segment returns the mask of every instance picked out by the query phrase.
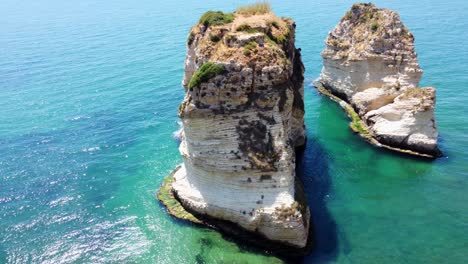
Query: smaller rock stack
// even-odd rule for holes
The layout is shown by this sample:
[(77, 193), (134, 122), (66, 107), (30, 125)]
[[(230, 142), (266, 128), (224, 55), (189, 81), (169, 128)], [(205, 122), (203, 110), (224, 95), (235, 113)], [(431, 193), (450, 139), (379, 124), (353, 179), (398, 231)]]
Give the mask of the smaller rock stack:
[(438, 134), (434, 117), (435, 95), (435, 87), (418, 88), (422, 72), (417, 61), (417, 57), (414, 46), (414, 38), (411, 32), (403, 25), (398, 14), (388, 9), (380, 9), (372, 4), (355, 4), (345, 15), (338, 24), (329, 34), (326, 40), (326, 48), (322, 51), (323, 67), (320, 79), (315, 83), (319, 90), (328, 95), (332, 95), (334, 99), (340, 101), (353, 119), (353, 128), (376, 145), (411, 154), (433, 158), (442, 155), (436, 143)]

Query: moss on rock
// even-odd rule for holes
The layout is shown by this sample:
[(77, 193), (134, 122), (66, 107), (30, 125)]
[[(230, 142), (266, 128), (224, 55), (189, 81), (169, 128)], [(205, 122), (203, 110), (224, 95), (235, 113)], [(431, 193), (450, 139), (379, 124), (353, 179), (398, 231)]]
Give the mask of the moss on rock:
[(319, 92), (329, 97), (333, 100), (339, 103), (342, 108), (344, 109), (351, 120), (350, 127), (354, 132), (359, 133), (362, 137), (366, 138), (370, 137), (370, 133), (368, 127), (355, 111), (353, 107), (340, 98), (333, 94), (328, 90), (322, 86), (318, 86), (317, 88)]
[(276, 34), (270, 31), (268, 35), (268, 37), (276, 43), (281, 45), (282, 44), (286, 43), (287, 39), (288, 41), (289, 35), (290, 33), (288, 28), (286, 28), (285, 32), (278, 32), (278, 30)]
[[(380, 142), (373, 133), (355, 111), (351, 105), (350, 105), (344, 100), (335, 95), (328, 90), (319, 83), (316, 83), (315, 86), (320, 93), (327, 96), (331, 99), (336, 102), (346, 111), (348, 115), (351, 119), (350, 127), (354, 132), (359, 134), (363, 138), (365, 139), (373, 145), (378, 147), (382, 147), (390, 150), (402, 153), (425, 158), (430, 158), (432, 159), (436, 157), (435, 155), (427, 154), (397, 147), (393, 147)], [(415, 87), (411, 93), (420, 93), (420, 91), (415, 91), (414, 89), (420, 89)]]
[(202, 65), (194, 74), (191, 79), (189, 83), (189, 88), (192, 88), (199, 85), (203, 82), (205, 82), (214, 77), (224, 72), (224, 67), (211, 62), (207, 62)]
[(157, 196), (158, 200), (162, 202), (166, 207), (169, 213), (173, 216), (179, 219), (190, 221), (197, 224), (202, 224), (203, 222), (190, 213), (186, 211), (179, 201), (175, 198), (172, 189), (172, 183), (174, 180), (174, 175), (180, 167), (180, 166), (175, 169), (171, 173), (168, 177), (166, 177), (160, 187), (159, 191), (157, 192)]
[(248, 56), (252, 55), (250, 54), (255, 51), (258, 45), (257, 44), (255, 41), (252, 41), (250, 42), (246, 45), (244, 47), (244, 52), (243, 50), (244, 55)]
[(242, 24), (236, 28), (237, 33), (238, 32), (242, 32), (253, 33), (260, 32), (256, 29), (251, 27), (250, 25), (246, 24)]
[(193, 42), (195, 38), (195, 34), (192, 32), (190, 32), (187, 38), (187, 45), (190, 46)]
[(363, 136), (367, 136), (369, 133), (369, 131), (366, 124), (361, 119), (354, 109), (350, 105), (346, 105), (346, 109), (345, 109), (351, 119), (350, 127), (353, 131), (362, 135)]
[(202, 24), (207, 27), (215, 25), (221, 25), (225, 24), (230, 23), (234, 20), (234, 17), (232, 13), (224, 13), (220, 11), (206, 11), (202, 16), (199, 21), (200, 24)]

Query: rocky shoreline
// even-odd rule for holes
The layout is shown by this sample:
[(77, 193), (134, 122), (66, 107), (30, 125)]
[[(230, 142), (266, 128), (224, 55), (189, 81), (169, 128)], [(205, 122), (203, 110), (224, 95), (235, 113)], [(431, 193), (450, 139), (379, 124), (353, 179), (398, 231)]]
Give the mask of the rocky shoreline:
[(410, 150), (387, 145), (384, 144), (378, 141), (372, 133), (372, 132), (365, 122), (361, 119), (352, 106), (343, 99), (334, 94), (329, 90), (324, 87), (322, 83), (317, 81), (313, 84), (319, 93), (325, 96), (338, 103), (343, 109), (351, 120), (349, 127), (355, 133), (356, 133), (368, 142), (376, 147), (383, 148), (404, 154), (425, 158), (433, 159), (438, 157), (438, 155), (432, 155)]

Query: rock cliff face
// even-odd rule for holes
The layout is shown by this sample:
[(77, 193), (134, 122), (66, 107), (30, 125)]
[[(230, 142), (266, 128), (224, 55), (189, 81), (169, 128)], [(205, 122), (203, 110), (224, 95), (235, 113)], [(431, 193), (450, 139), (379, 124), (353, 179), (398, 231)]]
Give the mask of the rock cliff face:
[(303, 92), (303, 66), (299, 50), (295, 48), (295, 23), (290, 19), (281, 19), (271, 13), (256, 15), (226, 14), (219, 12), (207, 12), (192, 29), (189, 35), (184, 79), (185, 97), (179, 109), (179, 115), (183, 122), (182, 142), (179, 148), (185, 162), (175, 174), (172, 186), (175, 195), (186, 209), (198, 215), (202, 215), (212, 219), (229, 221), (242, 229), (272, 241), (296, 248), (306, 247), (308, 235), (310, 214), (302, 189), (296, 187), (298, 183), (295, 174), (295, 148), (305, 144)]
[(401, 22), (398, 14), (388, 9), (380, 9), (371, 4), (355, 4), (346, 14), (335, 28), (330, 32), (326, 41), (326, 49), (322, 52), (323, 62), (323, 68), (318, 84), (340, 98), (349, 103), (368, 127), (369, 136), (378, 142), (396, 150), (433, 157), (439, 156), (440, 152), (437, 146), (437, 139), (438, 135), (434, 118), (435, 94), (435, 88), (417, 88), (422, 74), (415, 51), (413, 35)]

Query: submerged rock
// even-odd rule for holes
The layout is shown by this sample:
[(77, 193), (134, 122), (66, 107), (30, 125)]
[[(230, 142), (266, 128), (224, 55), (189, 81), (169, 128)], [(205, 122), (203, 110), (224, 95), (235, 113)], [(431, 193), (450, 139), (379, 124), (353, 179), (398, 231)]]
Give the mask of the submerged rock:
[(438, 134), (434, 117), (435, 95), (435, 87), (418, 88), (422, 72), (419, 66), (414, 46), (414, 38), (411, 32), (403, 25), (398, 14), (388, 9), (380, 9), (372, 4), (355, 4), (346, 14), (339, 23), (329, 34), (326, 40), (326, 48), (322, 51), (323, 67), (317, 86), (322, 86), (334, 95), (345, 101), (351, 105), (368, 128), (366, 137), (371, 138), (370, 142), (376, 142), (394, 150), (425, 156), (436, 157), (441, 155), (437, 145), (437, 138)]
[[(185, 163), (175, 172), (172, 184), (173, 193), (185, 209), (206, 222), (233, 234), (246, 233), (265, 241), (281, 244), (284, 248), (301, 250), (307, 246), (310, 214), (300, 182), (295, 175), (295, 148), (305, 145), (303, 89), (303, 66), (299, 49), (295, 48), (295, 23), (291, 19), (279, 18), (272, 13), (246, 15), (237, 13), (207, 12), (191, 30), (189, 35), (184, 77), (185, 97), (179, 108), (179, 115), (183, 122), (182, 141), (179, 149)], [(263, 243), (258, 246), (269, 246)]]

